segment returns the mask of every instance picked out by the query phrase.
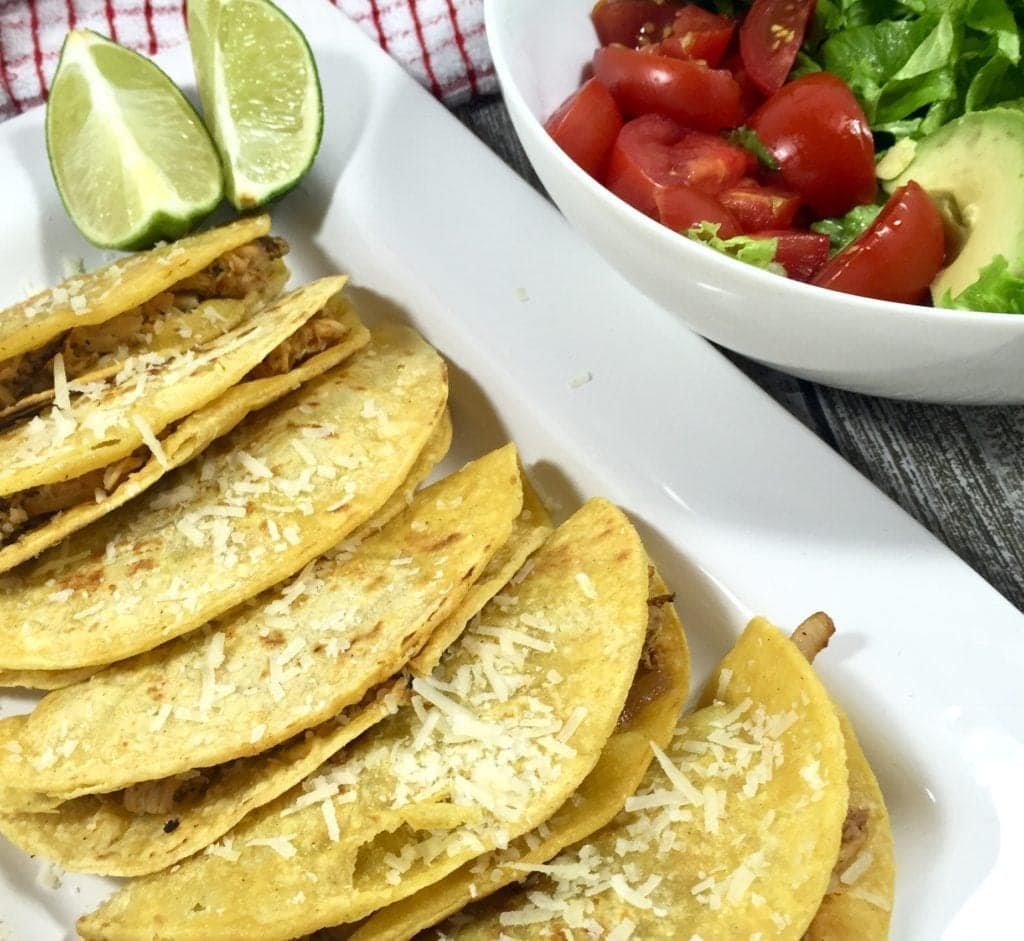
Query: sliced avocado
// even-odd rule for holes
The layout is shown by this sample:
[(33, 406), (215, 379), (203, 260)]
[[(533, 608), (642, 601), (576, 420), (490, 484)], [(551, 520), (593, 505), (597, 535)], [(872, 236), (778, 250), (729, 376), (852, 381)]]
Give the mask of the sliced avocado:
[(963, 115), (917, 143), (913, 160), (899, 176), (883, 184), (890, 193), (911, 180), (917, 181), (935, 200), (947, 224), (948, 257), (953, 259), (940, 271), (930, 289), (936, 304), (948, 289), (955, 297), (977, 280), (980, 271), (998, 255), (1004, 255), (1014, 273), (1021, 274), (1024, 255), (1024, 112), (1003, 107)]

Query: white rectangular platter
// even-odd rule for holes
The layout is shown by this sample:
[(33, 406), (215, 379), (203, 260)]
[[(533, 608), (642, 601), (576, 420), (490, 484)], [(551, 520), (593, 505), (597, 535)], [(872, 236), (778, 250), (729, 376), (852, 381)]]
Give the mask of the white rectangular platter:
[[(311, 174), (276, 208), (274, 230), (292, 243), (290, 262), (298, 281), (342, 270), (352, 275), (364, 314), (407, 318), (445, 354), (451, 365), (456, 438), (448, 468), (512, 438), (546, 497), (569, 511), (588, 495), (606, 495), (630, 512), (677, 597), (695, 655), (696, 685), (754, 611), (790, 627), (817, 608), (832, 614), (840, 632), (818, 665), (829, 687), (852, 715), (888, 799), (894, 822), (899, 868), (894, 939), (965, 939), (1013, 934), (1024, 854), (1024, 617), (706, 344), (626, 284), (572, 233), (560, 216), (347, 20), (320, 0), (281, 0), (312, 41), (324, 84), (326, 121), (323, 148)], [(104, 260), (70, 227), (49, 177), (39, 110), (0, 126), (0, 192), (4, 206), (4, 249), (0, 256), (0, 306), (61, 277), (64, 258), (84, 256), (90, 267)], [(108, 893), (113, 881), (65, 875), (58, 890), (38, 884), (38, 865), (0, 839), (0, 938), (41, 941), (74, 937), (74, 919)], [(161, 62), (179, 83), (191, 87), (190, 60), (185, 49)], [(29, 698), (0, 695), (0, 715), (26, 710)]]

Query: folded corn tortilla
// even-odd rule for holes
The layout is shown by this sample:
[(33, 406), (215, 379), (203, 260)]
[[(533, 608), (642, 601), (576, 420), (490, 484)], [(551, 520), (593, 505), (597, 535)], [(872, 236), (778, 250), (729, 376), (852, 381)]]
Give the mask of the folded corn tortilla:
[(238, 856), (227, 859), (213, 851), (185, 860), (176, 869), (131, 882), (95, 913), (79, 921), (83, 939), (163, 939), (290, 938), (325, 925), (353, 921), (441, 879), (467, 861), (531, 830), (553, 815), (592, 770), (620, 715), (643, 647), (647, 623), (647, 563), (638, 536), (622, 513), (605, 501), (592, 500), (560, 528), (533, 557), (530, 572), (505, 598), (494, 600), (460, 638), (432, 677), (415, 679), (413, 701), (317, 771), (326, 785), (323, 801), (302, 807), (308, 792), (298, 787), (245, 817), (228, 835)]
[[(97, 674), (89, 682), (48, 694), (28, 718), (20, 735), (20, 762), (5, 762), (0, 783), (64, 798), (113, 791), (137, 782), (161, 778), (263, 752), (361, 700), (368, 690), (397, 673), (443, 620), (453, 613), (499, 547), (506, 541), (523, 504), (515, 449), (509, 444), (420, 492), (402, 513), (357, 546), (313, 561), (296, 577), (190, 635)], [(12, 765), (19, 767), (16, 777), (6, 775)], [(34, 757), (54, 755), (52, 762)]]
[[(684, 631), (672, 604), (672, 597), (658, 573), (651, 566), (648, 604), (649, 620), (643, 653), (625, 706), (615, 730), (602, 751), (597, 764), (570, 799), (541, 827), (522, 837), (508, 847), (463, 865), (444, 879), (372, 915), (354, 930), (334, 929), (317, 934), (318, 940), (349, 939), (353, 941), (407, 941), (471, 904), (525, 878), (570, 845), (586, 838), (612, 821), (639, 786), (653, 758), (651, 742), (664, 749), (669, 744), (689, 689), (690, 669), (689, 653)], [(448, 934), (443, 925), (439, 934)]]
[(0, 668), (15, 670), (59, 670), (111, 663), (152, 648), (196, 628), (292, 574), (371, 518), (404, 480), (444, 411), (447, 394), (446, 366), (434, 350), (408, 328), (385, 326), (374, 329), (372, 343), (347, 361), (270, 406), (207, 449), (202, 458), (172, 472), (149, 491), (16, 570), (0, 576)]
[[(37, 512), (12, 531), (0, 548), (0, 574), (13, 568), (144, 492), (172, 469), (190, 461), (215, 439), (229, 432), (249, 413), (264, 407), (346, 359), (369, 342), (369, 333), (341, 294), (328, 298), (322, 310), (280, 343), (246, 380), (227, 390), (221, 396), (157, 436), (160, 454), (152, 454), (145, 445), (120, 463), (96, 473), (64, 483), (36, 488), (0, 503), (9, 520), (14, 509), (27, 506)], [(0, 686), (5, 682), (0, 670)]]
[[(266, 239), (271, 223), (267, 214), (242, 219), (144, 252), (126, 256), (95, 271), (72, 276), (54, 288), (43, 291), (0, 312), (0, 403), (5, 409), (34, 394), (51, 393), (47, 364), (60, 352), (70, 379), (124, 360), (129, 354), (198, 345), (234, 325), (253, 301), (271, 299), (283, 285), (288, 273), (279, 257), (288, 248), (278, 240)], [(207, 301), (212, 305), (196, 313)]]
[[(301, 782), (340, 749), (395, 711), (408, 700), (407, 682), (396, 680), (375, 691), (362, 703), (268, 751), (211, 768), (192, 771), (111, 794), (82, 796), (44, 813), (0, 814), (0, 833), (28, 853), (56, 862), (64, 869), (114, 876), (136, 876), (159, 871), (214, 843), (250, 812)], [(222, 851), (230, 854), (230, 842)]]

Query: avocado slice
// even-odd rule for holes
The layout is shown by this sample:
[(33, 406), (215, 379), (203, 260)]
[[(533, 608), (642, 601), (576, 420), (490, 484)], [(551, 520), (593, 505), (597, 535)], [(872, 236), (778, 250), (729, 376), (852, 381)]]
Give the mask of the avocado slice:
[(883, 183), (889, 193), (914, 179), (935, 199), (947, 225), (947, 256), (953, 259), (940, 271), (930, 289), (937, 305), (948, 289), (954, 298), (977, 279), (981, 270), (998, 255), (1004, 255), (1014, 273), (1021, 274), (1024, 255), (1024, 112), (1006, 108), (995, 108), (963, 115), (917, 143), (912, 161), (898, 177)]

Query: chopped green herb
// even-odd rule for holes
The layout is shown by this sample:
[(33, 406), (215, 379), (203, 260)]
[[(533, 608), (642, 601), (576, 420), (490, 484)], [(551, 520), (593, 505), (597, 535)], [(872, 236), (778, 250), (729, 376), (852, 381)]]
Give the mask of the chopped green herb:
[(761, 165), (767, 169), (773, 171), (779, 171), (779, 164), (776, 158), (752, 128), (742, 126), (730, 132), (729, 139), (734, 143), (743, 147), (755, 155)]
[(882, 205), (868, 204), (855, 207), (842, 217), (829, 218), (813, 223), (810, 227), (813, 231), (828, 235), (831, 242), (831, 250), (833, 254), (843, 249), (853, 241), (873, 223), (882, 209)]

